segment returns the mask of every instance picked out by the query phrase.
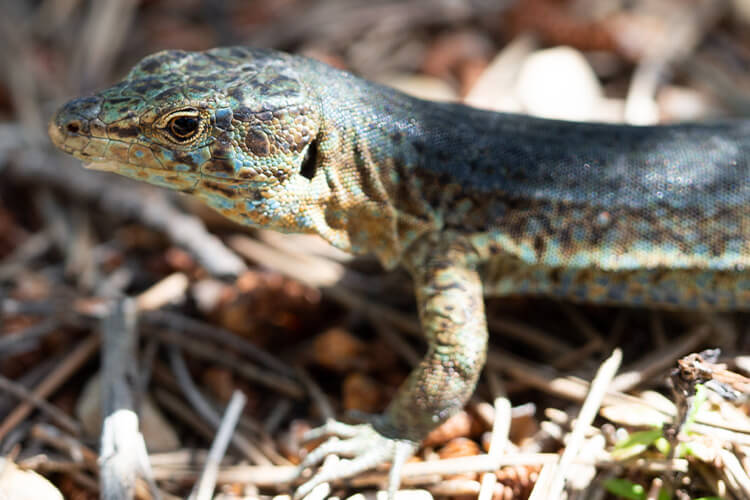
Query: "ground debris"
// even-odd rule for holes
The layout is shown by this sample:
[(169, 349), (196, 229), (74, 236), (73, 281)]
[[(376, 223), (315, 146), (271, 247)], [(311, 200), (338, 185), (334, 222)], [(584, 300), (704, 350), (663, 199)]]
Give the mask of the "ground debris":
[[(750, 112), (748, 2), (736, 0), (596, 2), (592, 0), (456, 1), (446, 0), (190, 1), (86, 2), (10, 2), (0, 21), (0, 334), (0, 458), (0, 497), (9, 490), (12, 498), (97, 498), (114, 483), (140, 498), (186, 498), (198, 482), (217, 499), (269, 498), (292, 493), (295, 465), (314, 443), (302, 444), (303, 433), (333, 416), (381, 412), (424, 350), (410, 284), (403, 271), (385, 272), (371, 259), (346, 256), (311, 237), (279, 235), (236, 226), (179, 197), (104, 174), (86, 171), (49, 148), (43, 127), (50, 110), (65, 99), (110, 84), (143, 55), (169, 47), (197, 50), (234, 43), (267, 46), (304, 54), (427, 97), (437, 95), (483, 108), (573, 119), (651, 122), (711, 118)], [(747, 313), (710, 316), (606, 307), (564, 306), (543, 299), (511, 298), (486, 301), (492, 339), (487, 366), (471, 404), (432, 433), (406, 469), (399, 498), (466, 497), (509, 500), (543, 497), (553, 487), (572, 498), (656, 497), (661, 489), (673, 498), (750, 498), (750, 370)], [(382, 488), (388, 472), (378, 469), (330, 486), (336, 496)], [(591, 381), (616, 346), (622, 349), (623, 368), (603, 386)], [(96, 384), (106, 385), (104, 447), (99, 449), (101, 401)], [(145, 421), (157, 419), (158, 444)], [(723, 351), (701, 351), (719, 344)]]

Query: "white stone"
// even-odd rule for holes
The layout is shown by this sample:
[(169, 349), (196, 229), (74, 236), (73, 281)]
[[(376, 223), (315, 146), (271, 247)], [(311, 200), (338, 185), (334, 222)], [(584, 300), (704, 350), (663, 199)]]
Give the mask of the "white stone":
[(583, 55), (575, 49), (567, 47), (556, 47), (535, 52), (528, 56), (522, 65), (516, 85), (516, 94), (523, 108), (527, 113), (541, 117), (581, 121), (593, 120), (597, 118), (597, 108), (603, 97), (602, 87), (593, 70)]
[(63, 496), (59, 490), (48, 480), (35, 472), (30, 470), (23, 470), (17, 467), (16, 464), (0, 456), (0, 500), (63, 500)]
[[(168, 422), (150, 397), (146, 396), (141, 405), (139, 418), (140, 430), (144, 437), (149, 452), (165, 452), (180, 449), (180, 442), (176, 432)], [(82, 423), (85, 432), (91, 436), (97, 436), (101, 433), (100, 386), (100, 379), (97, 374), (87, 382), (81, 395), (76, 403), (75, 414)]]
[(379, 83), (389, 86), (407, 94), (423, 99), (435, 101), (458, 101), (458, 94), (451, 86), (442, 80), (431, 76), (412, 74), (390, 74), (378, 79)]

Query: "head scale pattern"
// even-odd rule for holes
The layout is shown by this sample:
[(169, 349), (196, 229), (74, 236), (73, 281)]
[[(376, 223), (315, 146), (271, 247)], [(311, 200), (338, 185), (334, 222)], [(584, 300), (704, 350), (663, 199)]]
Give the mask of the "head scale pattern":
[(122, 81), (96, 95), (72, 101), (60, 110), (50, 124), (50, 135), (59, 148), (93, 164), (93, 168), (109, 170), (160, 186), (192, 192), (227, 215), (246, 224), (283, 228), (300, 225), (272, 206), (272, 199), (301, 197), (283, 192), (298, 187), (301, 169), (318, 133), (320, 112), (318, 101), (295, 70), (295, 58), (279, 52), (241, 47), (229, 47), (202, 52), (164, 51), (148, 56), (136, 65)]

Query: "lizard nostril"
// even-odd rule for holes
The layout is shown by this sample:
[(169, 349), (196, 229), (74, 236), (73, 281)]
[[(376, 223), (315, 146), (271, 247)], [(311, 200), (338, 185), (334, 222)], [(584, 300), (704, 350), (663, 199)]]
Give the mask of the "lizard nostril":
[(79, 122), (75, 121), (67, 124), (66, 128), (69, 133), (73, 134), (77, 134), (80, 130), (80, 126)]

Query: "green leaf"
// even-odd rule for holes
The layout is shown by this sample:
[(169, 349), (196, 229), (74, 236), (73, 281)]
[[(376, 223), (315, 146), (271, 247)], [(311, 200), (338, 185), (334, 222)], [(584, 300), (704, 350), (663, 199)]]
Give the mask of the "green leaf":
[(658, 495), (658, 500), (671, 500), (672, 498), (671, 492), (664, 488), (661, 488)]
[(698, 384), (696, 387), (696, 393), (687, 415), (686, 415), (684, 427), (687, 432), (689, 432), (691, 424), (695, 422), (700, 409), (707, 400), (708, 391), (703, 384)]
[(670, 449), (670, 444), (668, 440), (662, 436), (655, 440), (653, 444), (654, 444), (655, 448), (665, 456), (668, 456)]
[(629, 500), (645, 500), (646, 496), (646, 492), (643, 486), (625, 479), (613, 478), (604, 481), (604, 486), (607, 490), (610, 493)]
[(651, 445), (655, 443), (658, 439), (662, 437), (662, 432), (660, 428), (636, 432), (631, 434), (626, 438), (616, 444), (615, 448), (611, 454), (614, 460), (624, 460), (633, 457), (642, 453)]
[(640, 445), (650, 445), (659, 438), (662, 437), (662, 432), (660, 428), (652, 429), (653, 430), (640, 431), (632, 433), (626, 438), (615, 445), (616, 450), (639, 444)]

